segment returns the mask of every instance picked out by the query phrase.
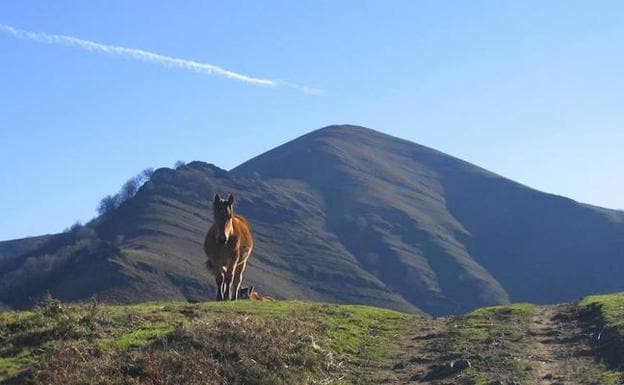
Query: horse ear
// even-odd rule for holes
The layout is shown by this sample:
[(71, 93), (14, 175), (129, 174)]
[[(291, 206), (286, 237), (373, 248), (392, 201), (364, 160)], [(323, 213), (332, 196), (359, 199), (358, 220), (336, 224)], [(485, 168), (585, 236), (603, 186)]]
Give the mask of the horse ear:
[(231, 206), (234, 202), (234, 197), (231, 193), (228, 198), (228, 205), (230, 205)]
[(216, 195), (215, 193), (214, 199), (214, 203), (217, 203), (221, 201), (221, 199), (218, 193)]

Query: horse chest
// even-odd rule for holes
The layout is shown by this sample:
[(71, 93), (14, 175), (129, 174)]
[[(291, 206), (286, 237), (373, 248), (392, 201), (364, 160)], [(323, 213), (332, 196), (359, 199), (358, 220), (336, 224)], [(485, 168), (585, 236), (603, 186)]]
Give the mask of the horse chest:
[(236, 258), (236, 252), (235, 248), (230, 245), (219, 245), (214, 247), (212, 251), (212, 258), (216, 265), (221, 266), (226, 266), (232, 259)]

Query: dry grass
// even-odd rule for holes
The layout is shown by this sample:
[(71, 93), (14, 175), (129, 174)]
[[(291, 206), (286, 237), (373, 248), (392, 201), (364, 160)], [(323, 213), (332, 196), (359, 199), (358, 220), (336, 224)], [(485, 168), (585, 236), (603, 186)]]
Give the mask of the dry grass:
[(327, 366), (322, 351), (314, 349), (310, 336), (313, 332), (292, 321), (281, 319), (267, 319), (245, 316), (237, 316), (230, 320), (194, 321), (188, 326), (180, 327), (148, 344), (136, 349), (103, 351), (83, 343), (64, 343), (50, 351), (42, 361), (35, 366), (33, 379), (35, 383), (74, 384), (118, 384), (122, 383), (149, 385), (187, 384), (247, 384), (252, 385), (310, 383), (327, 375), (331, 368)]
[(259, 384), (365, 383), (367, 375), (375, 370), (374, 364), (388, 354), (388, 342), (401, 332), (407, 322), (418, 322), (419, 317), (363, 306), (336, 305), (283, 301), (267, 304), (248, 301), (191, 304), (178, 302), (152, 303), (129, 306), (108, 306), (93, 302), (81, 305), (67, 305), (50, 299), (45, 305), (32, 312), (13, 312), (0, 314), (0, 381), (19, 384)]

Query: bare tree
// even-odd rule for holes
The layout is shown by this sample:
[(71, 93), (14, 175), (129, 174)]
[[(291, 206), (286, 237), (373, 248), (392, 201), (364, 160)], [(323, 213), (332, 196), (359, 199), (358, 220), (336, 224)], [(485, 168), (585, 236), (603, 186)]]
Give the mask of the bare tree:
[(135, 196), (139, 189), (141, 184), (138, 177), (133, 177), (124, 183), (119, 194), (120, 198), (120, 203), (124, 202)]
[(119, 195), (117, 194), (113, 196), (108, 195), (103, 198), (99, 203), (97, 209), (99, 215), (105, 215), (111, 212), (116, 209), (119, 205)]
[(126, 181), (118, 193), (113, 196), (108, 195), (102, 199), (98, 205), (97, 210), (100, 215), (104, 215), (119, 207), (123, 203), (135, 196), (142, 185), (150, 179), (154, 172), (153, 168), (145, 168), (142, 172)]
[(154, 169), (152, 168), (146, 168), (139, 174), (141, 179), (141, 184), (145, 183), (145, 182), (149, 181), (152, 176), (154, 172)]

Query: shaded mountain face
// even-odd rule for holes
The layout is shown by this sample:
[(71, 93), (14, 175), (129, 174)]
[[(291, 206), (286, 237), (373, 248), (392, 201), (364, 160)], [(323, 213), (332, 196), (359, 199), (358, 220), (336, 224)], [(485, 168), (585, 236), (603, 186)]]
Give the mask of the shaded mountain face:
[(159, 168), (136, 196), (111, 213), (73, 232), (39, 239), (22, 245), (0, 243), (0, 301), (16, 307), (28, 307), (47, 292), (63, 299), (73, 300), (97, 296), (108, 301), (131, 302), (154, 299), (213, 298), (215, 294), (213, 280), (204, 267), (205, 259), (201, 245), (212, 220), (210, 205), (214, 192), (235, 193), (237, 212), (249, 219), (257, 244), (244, 280), (262, 292), (280, 298), (298, 298), (336, 302), (372, 304), (410, 312), (420, 309), (433, 314), (459, 313), (484, 305), (517, 301), (544, 303), (570, 300), (594, 292), (624, 290), (624, 213), (583, 205), (569, 199), (539, 192), (437, 151), (357, 126), (332, 126), (312, 132), (246, 162), (229, 172), (203, 162), (194, 162), (175, 170)]

